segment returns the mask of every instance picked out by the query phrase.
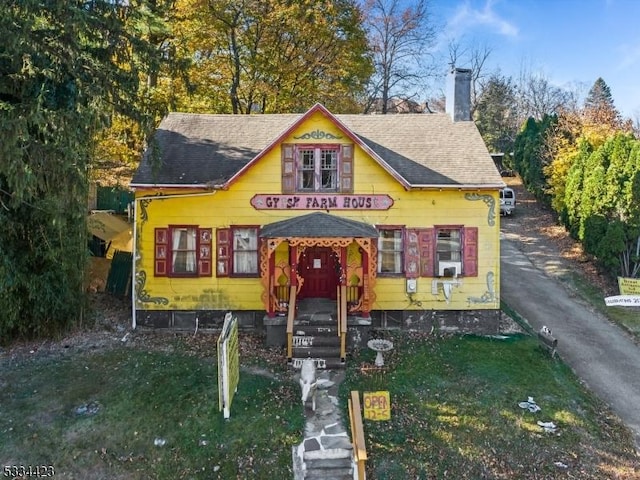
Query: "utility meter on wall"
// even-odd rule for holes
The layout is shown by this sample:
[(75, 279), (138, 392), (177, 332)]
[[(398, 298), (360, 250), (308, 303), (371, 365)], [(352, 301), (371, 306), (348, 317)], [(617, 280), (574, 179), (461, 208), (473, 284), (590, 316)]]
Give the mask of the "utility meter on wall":
[(406, 292), (409, 293), (417, 293), (417, 279), (407, 279), (406, 286)]

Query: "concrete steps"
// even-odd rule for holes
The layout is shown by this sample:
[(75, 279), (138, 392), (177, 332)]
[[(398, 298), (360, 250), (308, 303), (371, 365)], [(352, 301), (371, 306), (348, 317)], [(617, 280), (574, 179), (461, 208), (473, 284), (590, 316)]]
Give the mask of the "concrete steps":
[(341, 339), (338, 334), (337, 315), (337, 305), (335, 301), (327, 299), (304, 299), (299, 302), (298, 312), (294, 321), (294, 330), (292, 356), (292, 363), (294, 368), (299, 368), (303, 360), (307, 358), (312, 358), (316, 360), (316, 369), (344, 368), (344, 362), (340, 355)]

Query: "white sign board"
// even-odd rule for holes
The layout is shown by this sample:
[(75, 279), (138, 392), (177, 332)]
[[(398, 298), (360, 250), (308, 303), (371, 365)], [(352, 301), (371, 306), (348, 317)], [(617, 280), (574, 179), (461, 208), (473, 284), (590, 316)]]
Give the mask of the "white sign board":
[(605, 297), (605, 304), (608, 306), (640, 306), (640, 295), (619, 295), (615, 296)]

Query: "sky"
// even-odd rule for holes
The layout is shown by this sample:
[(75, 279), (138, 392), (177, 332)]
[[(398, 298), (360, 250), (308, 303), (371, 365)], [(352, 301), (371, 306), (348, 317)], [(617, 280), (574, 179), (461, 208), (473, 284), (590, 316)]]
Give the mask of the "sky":
[[(554, 85), (572, 90), (581, 89), (584, 96), (599, 77), (603, 78), (611, 91), (616, 108), (625, 118), (640, 119), (640, 0), (430, 0), (432, 18), (441, 29), (441, 51), (447, 52), (445, 44), (451, 38), (462, 44), (482, 45), (490, 48), (489, 65), (491, 69), (499, 68), (501, 73), (517, 79), (522, 70), (542, 75)], [(464, 68), (470, 65), (457, 64)]]

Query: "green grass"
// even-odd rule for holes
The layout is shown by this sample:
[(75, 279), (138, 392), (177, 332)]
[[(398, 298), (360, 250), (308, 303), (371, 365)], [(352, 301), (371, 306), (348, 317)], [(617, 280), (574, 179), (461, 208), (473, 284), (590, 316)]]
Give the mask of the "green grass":
[[(224, 419), (218, 407), (215, 336), (165, 335), (151, 340), (141, 333), (130, 345), (105, 350), (47, 355), (38, 352), (19, 361), (0, 358), (0, 465), (54, 465), (57, 479), (292, 479), (291, 447), (302, 442), (304, 418), (299, 399), (299, 389), (286, 369), (283, 350), (265, 350), (262, 337), (246, 334), (240, 336), (242, 370), (229, 421)], [(609, 410), (583, 388), (570, 369), (538, 348), (536, 341), (525, 335), (500, 340), (471, 336), (436, 336), (386, 332), (394, 342), (394, 349), (385, 355), (385, 371), (371, 370), (375, 352), (363, 348), (348, 359), (347, 378), (340, 391), (340, 401), (346, 417), (347, 392), (387, 390), (391, 394), (392, 420), (383, 422), (365, 421), (369, 480), (410, 479), (625, 479), (640, 478), (630, 433)], [(532, 395), (543, 410), (535, 414), (521, 409), (517, 403)], [(559, 427), (557, 435), (546, 434), (535, 422), (554, 421)], [(95, 415), (79, 414), (77, 408), (86, 405), (99, 406)], [(167, 440), (165, 446), (154, 446), (155, 438)], [(561, 461), (567, 468), (554, 465)]]
[[(460, 479), (500, 478), (535, 479), (573, 478), (588, 479), (636, 478), (640, 475), (629, 431), (596, 399), (587, 392), (568, 368), (538, 348), (536, 341), (524, 335), (503, 341), (472, 336), (434, 337), (401, 334), (393, 336), (394, 348), (385, 358), (385, 372), (360, 368), (373, 363), (373, 353), (365, 348), (349, 364), (347, 379), (340, 392), (344, 404), (349, 391), (390, 391), (392, 407), (392, 420), (380, 422), (365, 420), (365, 433), (369, 458), (367, 465), (368, 477), (379, 480), (416, 478), (425, 479), (455, 478)], [(535, 413), (521, 409), (517, 404), (530, 396), (534, 398), (543, 411)], [(536, 421), (552, 421), (559, 427), (556, 434), (544, 433)], [(557, 466), (554, 462), (562, 462), (567, 468)]]
[[(54, 465), (57, 478), (100, 479), (170, 479), (291, 478), (291, 446), (302, 440), (303, 416), (295, 384), (288, 379), (279, 380), (266, 376), (241, 373), (239, 386), (232, 405), (230, 419), (224, 420), (218, 406), (216, 358), (158, 351), (144, 351), (122, 347), (101, 353), (83, 354), (65, 358), (36, 360), (3, 370), (1, 379), (0, 404), (0, 465)], [(95, 415), (78, 414), (78, 407), (89, 404), (100, 407)], [(166, 440), (164, 447), (154, 445), (155, 438)]]

